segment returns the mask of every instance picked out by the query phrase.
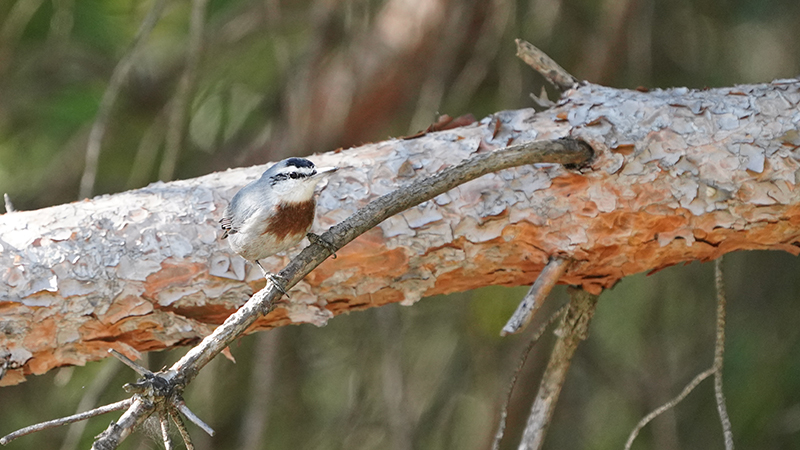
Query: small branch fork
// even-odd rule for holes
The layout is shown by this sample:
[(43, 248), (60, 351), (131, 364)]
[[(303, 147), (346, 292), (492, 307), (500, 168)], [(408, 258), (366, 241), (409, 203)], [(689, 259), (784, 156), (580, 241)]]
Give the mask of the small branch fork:
[[(457, 165), (443, 170), (437, 174), (411, 183), (373, 201), (342, 222), (332, 227), (319, 237), (328, 245), (317, 242), (307, 247), (280, 272), (277, 278), (286, 282), (283, 287), (272, 281), (253, 296), (200, 343), (169, 368), (153, 374), (124, 357), (123, 361), (143, 376), (138, 382), (126, 385), (126, 389), (134, 393), (133, 397), (117, 404), (118, 409), (128, 407), (127, 411), (98, 436), (92, 448), (100, 450), (114, 449), (151, 414), (156, 413), (163, 419), (163, 412), (167, 413), (177, 424), (180, 419), (179, 411), (209, 433), (214, 432), (186, 408), (180, 394), (206, 364), (249, 328), (261, 314), (270, 313), (283, 290), (288, 290), (332, 254), (357, 237), (380, 223), (389, 217), (437, 196), (455, 187), (489, 173), (517, 166), (541, 163), (551, 163), (579, 166), (586, 164), (593, 157), (593, 150), (586, 144), (571, 137), (553, 140), (529, 142), (479, 154)], [(185, 429), (178, 425), (189, 449), (191, 444)], [(1, 439), (3, 444), (20, 435), (16, 432)]]
[(715, 354), (712, 367), (700, 373), (688, 384), (684, 388), (679, 395), (657, 408), (641, 419), (632, 431), (625, 445), (625, 450), (629, 450), (641, 429), (656, 417), (680, 403), (693, 389), (709, 376), (714, 375), (715, 381), (715, 397), (722, 427), (724, 441), (726, 450), (733, 450), (734, 446), (730, 420), (727, 412), (725, 396), (722, 387), (722, 373), (724, 358), (724, 350), (726, 315), (726, 299), (723, 280), (722, 262), (723, 258), (721, 257), (715, 260), (715, 282), (717, 297), (717, 309)]

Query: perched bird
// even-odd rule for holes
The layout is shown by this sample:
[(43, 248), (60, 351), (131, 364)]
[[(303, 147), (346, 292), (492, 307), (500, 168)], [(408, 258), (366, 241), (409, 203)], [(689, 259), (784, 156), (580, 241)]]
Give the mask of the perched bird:
[(249, 261), (253, 261), (259, 266), (266, 277), (271, 279), (280, 289), (281, 287), (261, 265), (259, 260), (289, 249), (299, 243), (308, 233), (313, 223), (316, 203), (314, 195), (315, 188), (322, 176), (338, 169), (336, 167), (317, 169), (311, 161), (303, 158), (292, 157), (278, 162), (265, 171), (260, 178), (244, 186), (233, 198), (223, 213), (220, 223), (223, 231), (222, 240), (227, 238), (233, 251)]

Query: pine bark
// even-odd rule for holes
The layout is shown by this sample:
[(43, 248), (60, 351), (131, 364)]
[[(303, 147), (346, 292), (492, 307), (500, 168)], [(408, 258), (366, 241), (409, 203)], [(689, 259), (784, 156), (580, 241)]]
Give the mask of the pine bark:
[[(800, 162), (800, 81), (779, 80), (772, 83), (697, 91), (683, 88), (645, 92), (614, 89), (590, 84), (568, 91), (554, 108), (538, 113), (531, 109), (499, 112), (469, 126), (312, 156), (316, 164), (342, 167), (319, 193), (315, 232), (327, 229), (376, 197), (481, 152), (521, 142), (570, 136), (588, 141), (597, 154), (590, 166), (579, 169), (557, 166), (521, 167), (482, 177), (387, 220), (342, 249), (335, 260), (326, 261), (290, 292), (292, 301), (257, 322), (255, 329), (303, 322), (321, 325), (338, 313), (396, 302), (412, 304), (424, 296), (467, 290), (486, 285), (530, 285), (553, 254), (575, 259), (561, 281), (597, 294), (626, 276), (693, 260), (707, 261), (734, 250), (769, 249), (800, 253)], [(127, 354), (193, 343), (207, 334), (264, 284), (259, 270), (232, 253), (219, 237), (218, 218), (236, 190), (262, 173), (264, 165), (227, 171), (35, 211), (16, 212), (0, 215), (0, 357), (8, 354), (11, 366), (0, 385), (13, 384), (64, 364), (79, 364), (106, 357), (109, 346)], [(278, 272), (292, 254), (263, 261), (266, 269)]]

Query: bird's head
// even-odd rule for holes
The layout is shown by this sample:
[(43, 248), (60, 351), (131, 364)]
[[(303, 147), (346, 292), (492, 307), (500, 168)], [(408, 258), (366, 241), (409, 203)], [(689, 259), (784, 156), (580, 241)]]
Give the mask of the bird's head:
[(300, 203), (312, 199), (316, 185), (320, 180), (322, 176), (337, 171), (338, 167), (316, 168), (313, 162), (304, 158), (292, 157), (280, 161), (265, 171), (261, 178), (263, 182), (269, 183), (274, 193), (279, 196), (281, 201), (285, 203)]

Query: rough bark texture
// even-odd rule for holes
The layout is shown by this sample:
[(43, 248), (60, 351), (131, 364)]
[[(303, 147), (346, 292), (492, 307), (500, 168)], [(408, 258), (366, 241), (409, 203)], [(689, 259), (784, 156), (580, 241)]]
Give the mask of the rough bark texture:
[[(335, 260), (328, 260), (291, 291), (292, 303), (259, 320), (259, 328), (304, 322), (322, 325), (336, 313), (401, 301), (410, 305), (424, 296), (465, 290), (492, 284), (531, 284), (552, 253), (576, 259), (562, 281), (596, 293), (630, 274), (658, 269), (687, 260), (709, 260), (729, 251), (745, 249), (778, 249), (800, 254), (800, 200), (798, 186), (800, 82), (786, 79), (769, 84), (697, 91), (682, 88), (644, 93), (589, 85), (568, 91), (555, 108), (537, 114), (533, 110), (503, 111), (470, 126), (430, 134), (411, 140), (393, 140), (311, 157), (320, 165), (342, 166), (319, 195), (315, 232), (327, 229), (379, 195), (475, 154), (512, 143), (571, 135), (588, 141), (598, 154), (591, 167), (579, 172), (558, 167), (524, 167), (482, 177), (390, 219), (345, 247)], [(218, 241), (217, 219), (236, 190), (265, 170), (254, 166), (172, 183), (157, 183), (142, 189), (44, 209), (0, 215), (0, 353), (11, 353), (12, 368), (0, 384), (11, 384), (58, 366), (103, 358), (109, 346), (127, 354), (190, 343), (207, 333), (263, 285), (259, 270), (230, 252), (225, 241)], [(266, 259), (265, 268), (277, 271), (289, 257)]]

